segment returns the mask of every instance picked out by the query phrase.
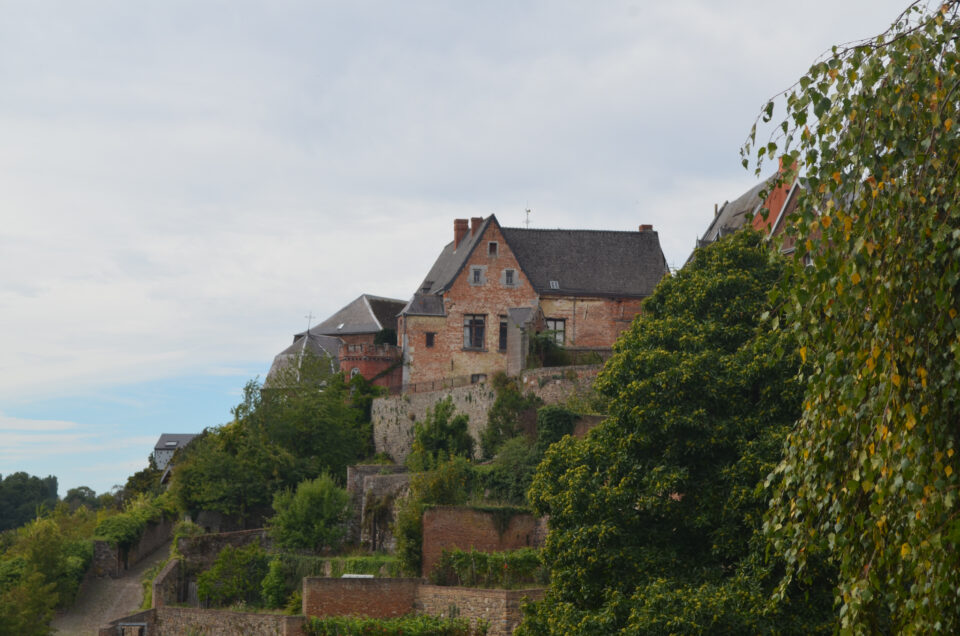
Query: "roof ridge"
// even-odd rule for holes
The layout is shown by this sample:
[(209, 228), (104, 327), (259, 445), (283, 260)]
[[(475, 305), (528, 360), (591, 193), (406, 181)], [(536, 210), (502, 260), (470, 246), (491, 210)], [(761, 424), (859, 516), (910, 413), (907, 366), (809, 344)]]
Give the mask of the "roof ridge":
[(644, 231), (634, 230), (613, 230), (591, 229), (546, 228), (530, 228), (508, 227), (501, 227), (502, 230), (514, 230), (526, 232), (568, 232), (599, 233), (622, 234), (645, 234), (649, 232), (656, 233), (656, 230), (648, 230)]

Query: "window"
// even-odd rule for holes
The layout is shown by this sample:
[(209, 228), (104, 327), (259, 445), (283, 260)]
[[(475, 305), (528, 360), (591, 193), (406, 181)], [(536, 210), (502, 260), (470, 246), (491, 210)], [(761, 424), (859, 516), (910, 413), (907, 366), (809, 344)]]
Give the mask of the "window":
[(466, 349), (483, 349), (484, 343), (485, 315), (471, 314), (464, 314), (464, 342), (463, 347)]
[(363, 345), (361, 344), (352, 344), (348, 345), (348, 352), (351, 353), (362, 353), (363, 349)]
[(425, 332), (425, 341), (426, 347), (430, 348), (434, 347), (435, 343), (435, 332)]
[(488, 242), (488, 256), (494, 257), (498, 255), (498, 243), (494, 241)]
[(480, 284), (482, 279), (482, 271), (479, 269), (472, 269), (473, 284)]
[(486, 282), (486, 274), (487, 266), (483, 265), (479, 266), (472, 266), (469, 273), (468, 281), (471, 286), (475, 286), (484, 285)]
[(499, 327), (499, 351), (506, 351), (507, 347), (508, 329), (508, 324), (506, 316), (500, 316)]
[(471, 374), (471, 383), (474, 384), (486, 381), (487, 375), (485, 374)]
[(351, 369), (350, 373), (350, 377), (352, 378), (360, 374), (360, 369), (356, 367), (355, 367)]
[(504, 270), (504, 279), (505, 285), (511, 286), (515, 284), (515, 271), (511, 269)]
[(565, 341), (565, 319), (560, 319), (548, 318), (545, 320), (546, 330), (553, 332), (555, 341), (559, 345), (564, 345)]
[(550, 280), (549, 283), (551, 289), (559, 289), (559, 282), (555, 280)]

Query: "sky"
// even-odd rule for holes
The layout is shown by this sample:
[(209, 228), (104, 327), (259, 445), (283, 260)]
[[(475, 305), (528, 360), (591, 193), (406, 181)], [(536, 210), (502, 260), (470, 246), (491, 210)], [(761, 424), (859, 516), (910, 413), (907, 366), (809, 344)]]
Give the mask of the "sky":
[(160, 433), (193, 433), (227, 422), (246, 382), (265, 375), (272, 360), (313, 317), (324, 318), (363, 293), (408, 299), (452, 233), (452, 219), (495, 214), (506, 227), (528, 227), (627, 230), (653, 223), (669, 264), (680, 267), (720, 206), (756, 184), (756, 177), (740, 165), (739, 149), (766, 100), (791, 85), (829, 46), (881, 33), (904, 7), (905, 0), (808, 0), (800, 4), (750, 0), (451, 2), (177, 0), (149, 1), (0, 0), (0, 472), (58, 476), (61, 495), (82, 484), (102, 493), (144, 466)]

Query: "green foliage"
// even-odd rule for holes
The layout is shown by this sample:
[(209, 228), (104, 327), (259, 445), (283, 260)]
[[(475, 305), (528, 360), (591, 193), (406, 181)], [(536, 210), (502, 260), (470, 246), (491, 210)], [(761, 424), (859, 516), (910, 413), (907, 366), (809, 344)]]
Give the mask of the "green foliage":
[(98, 524), (95, 530), (96, 537), (107, 541), (112, 545), (125, 550), (129, 548), (139, 540), (148, 523), (159, 520), (165, 516), (172, 516), (173, 512), (172, 503), (167, 497), (150, 497), (142, 495), (130, 501), (122, 513), (106, 518)]
[(254, 605), (259, 604), (262, 582), (268, 572), (267, 555), (259, 545), (251, 544), (243, 548), (226, 547), (219, 553), (212, 567), (197, 577), (197, 588), (199, 600), (206, 606), (222, 607), (238, 602), (242, 602)]
[(491, 383), (496, 394), (496, 399), (488, 411), (488, 425), (481, 434), (481, 445), (484, 458), (488, 459), (494, 456), (505, 441), (532, 430), (537, 408), (543, 404), (542, 400), (531, 392), (523, 396), (517, 379), (508, 377), (501, 372), (494, 375)]
[(448, 458), (458, 456), (471, 457), (473, 452), (473, 440), (468, 431), (468, 417), (464, 414), (454, 415), (455, 408), (451, 397), (447, 396), (428, 410), (423, 422), (418, 422), (414, 428), (414, 440), (411, 451), (406, 460), (407, 465), (411, 470), (418, 471), (429, 470)]
[[(756, 486), (777, 462), (784, 435), (799, 412), (801, 391), (796, 378), (800, 361), (787, 337), (756, 328), (767, 306), (767, 292), (781, 276), (782, 266), (754, 232), (741, 232), (700, 250), (678, 275), (663, 279), (645, 305), (643, 314), (615, 344), (614, 355), (597, 379), (597, 389), (609, 397), (609, 417), (583, 440), (565, 436), (548, 449), (535, 476), (528, 496), (537, 513), (551, 515), (543, 559), (552, 566), (548, 597), (527, 616), (527, 634), (657, 632), (663, 624), (696, 625), (698, 608), (688, 603), (704, 585), (714, 586), (724, 604), (721, 613), (749, 612), (757, 617), (757, 631), (781, 631), (790, 621), (766, 613), (763, 594), (743, 594), (764, 581), (763, 544), (750, 539), (758, 532), (767, 497)], [(558, 413), (550, 418), (550, 440), (567, 430), (571, 421)], [(823, 618), (805, 623), (804, 630), (817, 631)], [(667, 590), (677, 598), (652, 601)], [(659, 606), (670, 615), (655, 614)], [(740, 605), (745, 598), (756, 604)]]
[(449, 551), (444, 549), (436, 566), (430, 574), (431, 582), (438, 585), (445, 585), (509, 589), (544, 585), (548, 582), (549, 572), (541, 557), (539, 550), (531, 548), (523, 548), (516, 550), (488, 553), (474, 550), (466, 551), (456, 549)]
[(389, 328), (384, 328), (374, 336), (374, 345), (390, 345), (397, 346), (397, 334), (395, 329)]
[(283, 607), (291, 591), (286, 584), (286, 579), (284, 571), (284, 563), (280, 559), (274, 558), (269, 562), (268, 571), (262, 580), (261, 585), (261, 596), (266, 607), (271, 608), (278, 608)]
[(476, 476), (469, 461), (462, 457), (452, 457), (438, 465), (434, 470), (413, 475), (410, 484), (410, 492), (407, 498), (399, 502), (396, 521), (392, 530), (397, 542), (396, 553), (404, 572), (411, 575), (418, 575), (421, 567), (422, 553), (422, 515), (428, 505), (463, 505), (473, 496), (477, 487)]
[(160, 478), (163, 472), (156, 465), (154, 457), (152, 454), (148, 458), (148, 463), (147, 467), (129, 476), (124, 487), (124, 491), (127, 496), (145, 495), (154, 496), (160, 494), (161, 490)]
[(57, 478), (52, 475), (42, 479), (23, 472), (17, 472), (8, 475), (0, 481), (0, 531), (19, 527), (36, 518), (39, 510), (52, 510), (58, 499), (58, 492)]
[(526, 495), (539, 459), (534, 446), (525, 436), (518, 436), (503, 443), (493, 461), (486, 465), (480, 465), (475, 469), (486, 499), (524, 506), (527, 502)]
[(537, 436), (535, 450), (538, 461), (550, 446), (564, 437), (573, 433), (577, 417), (576, 413), (561, 405), (549, 405), (541, 408), (537, 411)]
[(268, 522), (270, 535), (279, 547), (319, 551), (326, 547), (335, 549), (339, 547), (345, 533), (345, 525), (350, 513), (350, 497), (344, 489), (338, 487), (329, 474), (323, 474), (315, 479), (302, 482), (297, 486), (296, 492), (285, 490), (275, 494), (273, 504), (276, 513)]
[(786, 456), (770, 480), (776, 490), (765, 528), (789, 564), (783, 582), (805, 577), (812, 560), (827, 553), (840, 570), (836, 597), (839, 623), (843, 633), (956, 633), (960, 628), (960, 553), (954, 548), (960, 540), (958, 426), (960, 418), (960, 301), (960, 204), (960, 134), (957, 89), (960, 78), (960, 1), (912, 5), (887, 32), (870, 40), (833, 49), (786, 93), (787, 114), (779, 129), (783, 136), (758, 149), (758, 157), (782, 155), (785, 166), (795, 165), (803, 190), (792, 229), (798, 249), (812, 258), (813, 268), (796, 263), (797, 281), (777, 296), (810, 367), (802, 417), (788, 439)]
[(381, 554), (358, 556), (323, 557), (286, 553), (278, 553), (272, 555), (267, 576), (263, 579), (262, 592), (264, 602), (268, 608), (282, 608), (292, 594), (300, 588), (303, 577), (314, 576), (328, 576), (336, 578), (346, 573), (363, 574), (371, 574), (377, 577), (398, 577), (402, 575), (399, 561), (396, 556)]
[(571, 357), (564, 347), (556, 342), (556, 331), (549, 330), (530, 335), (529, 341), (529, 353), (527, 366), (531, 368), (567, 366), (571, 364)]
[(357, 636), (366, 635), (389, 636), (480, 636), (487, 633), (486, 625), (480, 625), (472, 629), (469, 620), (462, 618), (445, 618), (422, 615), (409, 615), (403, 617), (388, 619), (378, 619), (358, 617), (333, 617), (309, 619), (304, 626), (305, 633), (309, 636)]
[(72, 511), (81, 506), (85, 506), (90, 510), (94, 510), (98, 509), (100, 503), (95, 492), (91, 488), (84, 486), (69, 489), (63, 501), (69, 505)]

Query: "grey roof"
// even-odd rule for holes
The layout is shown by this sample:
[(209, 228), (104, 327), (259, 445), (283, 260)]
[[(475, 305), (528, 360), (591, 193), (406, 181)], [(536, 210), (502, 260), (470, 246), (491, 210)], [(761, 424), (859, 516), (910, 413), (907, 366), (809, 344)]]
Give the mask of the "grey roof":
[[(197, 436), (196, 434), (162, 434), (159, 439), (154, 448), (156, 450), (174, 450), (185, 447), (191, 440)], [(173, 445), (168, 445), (168, 441), (174, 443)]]
[(311, 331), (308, 337), (304, 334), (298, 334), (291, 345), (276, 355), (264, 381), (264, 386), (268, 388), (275, 384), (279, 376), (284, 370), (292, 368), (297, 365), (301, 355), (305, 352), (320, 356), (328, 356), (331, 360), (331, 364), (336, 367), (341, 339), (333, 336), (316, 335)]
[(776, 173), (762, 181), (733, 201), (725, 202), (713, 219), (701, 239), (698, 240), (698, 245), (705, 245), (713, 242), (723, 236), (739, 230), (745, 224), (748, 217), (757, 213), (765, 200), (759, 195), (774, 182), (777, 177)]
[(659, 281), (669, 270), (659, 242), (658, 234), (652, 230), (637, 232), (582, 230), (555, 230), (502, 228), (502, 233), (524, 272), (538, 293), (542, 295), (569, 295), (576, 294), (627, 297), (645, 297), (651, 294)]
[[(523, 271), (538, 293), (559, 295), (582, 294), (628, 297), (646, 297), (669, 270), (655, 231), (629, 232), (582, 230), (544, 230), (500, 227), (505, 239)], [(450, 287), (463, 268), (469, 256), (489, 224), (498, 222), (494, 214), (485, 219), (476, 232), (469, 232), (455, 250), (452, 241), (445, 246), (415, 295), (401, 313), (420, 315), (444, 315), (441, 294)]]
[[(363, 294), (356, 299), (319, 324), (310, 329), (310, 333), (316, 335), (336, 336), (344, 334), (376, 333), (386, 328), (396, 329), (397, 316), (403, 308), (406, 302), (402, 300), (386, 298), (367, 294)], [(301, 337), (302, 332), (295, 337)]]

